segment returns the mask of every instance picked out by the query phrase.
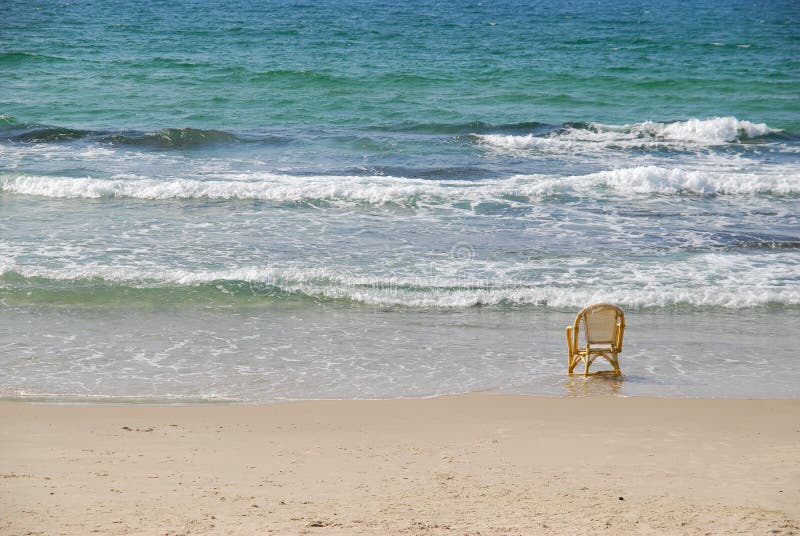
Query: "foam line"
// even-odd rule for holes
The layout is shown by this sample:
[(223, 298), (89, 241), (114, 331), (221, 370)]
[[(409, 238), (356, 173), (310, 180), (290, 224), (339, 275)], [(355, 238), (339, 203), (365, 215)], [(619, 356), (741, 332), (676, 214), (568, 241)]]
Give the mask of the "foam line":
[(219, 180), (127, 178), (79, 178), (25, 175), (8, 175), (0, 178), (1, 192), (55, 198), (95, 199), (108, 198), (128, 198), (148, 200), (199, 199), (261, 200), (276, 202), (305, 202), (324, 201), (362, 204), (438, 205), (464, 201), (476, 203), (489, 200), (504, 201), (508, 198), (528, 197), (535, 198), (562, 193), (588, 196), (612, 193), (622, 196), (648, 194), (710, 194), (729, 195), (774, 194), (787, 195), (800, 193), (800, 172), (786, 167), (778, 167), (759, 173), (745, 173), (734, 171), (689, 170), (656, 166), (638, 166), (573, 176), (535, 175), (517, 175), (503, 179), (488, 179), (466, 183), (462, 181), (429, 181), (422, 179), (381, 176), (322, 176), (302, 177), (266, 174), (258, 174), (242, 180)]

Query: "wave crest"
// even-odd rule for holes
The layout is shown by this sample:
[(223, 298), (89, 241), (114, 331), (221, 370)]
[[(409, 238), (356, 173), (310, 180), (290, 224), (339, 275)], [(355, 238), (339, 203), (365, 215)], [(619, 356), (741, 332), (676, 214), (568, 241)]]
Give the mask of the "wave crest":
[(5, 177), (0, 183), (3, 192), (59, 198), (129, 198), (151, 200), (187, 199), (200, 198), (227, 200), (258, 200), (279, 202), (326, 201), (339, 201), (362, 202), (376, 205), (408, 201), (423, 195), (434, 196), (443, 192), (445, 188), (420, 179), (404, 179), (380, 176), (366, 177), (340, 176), (300, 177), (264, 174), (260, 180), (216, 180), (172, 179), (160, 180), (145, 178), (129, 178), (105, 179), (29, 176)]
[[(459, 278), (426, 278), (398, 277), (391, 274), (355, 275), (342, 269), (304, 268), (277, 269), (252, 267), (212, 271), (192, 271), (181, 269), (148, 270), (131, 267), (102, 267), (59, 269), (26, 269), (12, 265), (0, 267), (0, 289), (10, 297), (15, 287), (22, 290), (16, 298), (23, 301), (31, 299), (31, 287), (46, 293), (51, 302), (55, 295), (63, 294), (73, 303), (77, 293), (86, 293), (87, 299), (115, 301), (116, 293), (122, 293), (126, 299), (143, 298), (175, 300), (226, 301), (233, 299), (307, 299), (340, 300), (380, 306), (461, 308), (479, 306), (514, 306), (574, 308), (593, 302), (612, 302), (630, 308), (710, 307), (733, 309), (773, 306), (790, 307), (800, 306), (800, 290), (796, 287), (773, 287), (765, 280), (745, 288), (735, 284), (711, 287), (698, 287), (674, 283), (662, 285), (650, 284), (642, 288), (609, 287), (605, 288), (484, 280), (466, 280)], [(781, 268), (791, 271), (791, 265)]]
[[(740, 142), (745, 140), (764, 136), (777, 132), (763, 123), (753, 123), (733, 117), (716, 117), (703, 120), (693, 118), (686, 121), (663, 123), (649, 121), (631, 126), (630, 132), (641, 137), (652, 137), (657, 139), (694, 142), (707, 145), (717, 145), (730, 142)], [(603, 128), (600, 124), (597, 128)]]
[(289, 202), (329, 202), (333, 203), (407, 206), (444, 205), (467, 202), (472, 205), (489, 201), (514, 204), (528, 202), (553, 195), (606, 196), (610, 194), (622, 196), (655, 194), (670, 195), (746, 195), (761, 194), (800, 195), (800, 173), (782, 167), (762, 174), (721, 171), (688, 170), (655, 166), (639, 166), (574, 176), (534, 175), (518, 175), (501, 179), (487, 179), (472, 181), (432, 181), (423, 179), (386, 176), (298, 176), (267, 174), (242, 175), (233, 180), (202, 180), (178, 178), (154, 179), (135, 176), (104, 179), (17, 175), (0, 177), (0, 192), (56, 198), (94, 199), (107, 198), (127, 198), (149, 200), (193, 199), (198, 198), (222, 200), (258, 200), (282, 203)]
[(141, 134), (134, 133), (105, 135), (99, 137), (98, 141), (106, 143), (146, 146), (162, 149), (185, 148), (190, 148), (209, 144), (222, 143), (230, 143), (238, 141), (237, 136), (229, 132), (217, 130), (210, 130), (190, 128), (168, 128), (153, 132)]
[[(226, 131), (210, 129), (182, 128), (167, 128), (151, 132), (86, 130), (21, 123), (12, 118), (0, 116), (0, 128), (7, 131), (9, 140), (15, 142), (38, 143), (50, 143), (67, 142), (79, 139), (89, 138), (102, 144), (143, 146), (158, 149), (183, 149), (218, 143), (234, 143), (242, 140), (234, 134)], [(264, 141), (271, 141), (271, 137), (266, 137)]]
[(567, 123), (562, 128), (545, 134), (531, 133), (525, 135), (505, 134), (475, 134), (476, 139), (482, 144), (495, 148), (509, 150), (532, 149), (546, 151), (560, 151), (588, 146), (600, 148), (655, 148), (667, 146), (713, 146), (757, 140), (781, 132), (762, 123), (754, 123), (732, 117), (716, 117), (708, 119), (690, 119), (685, 121), (667, 122), (646, 121), (641, 123), (618, 125), (610, 125), (598, 123)]
[(688, 171), (678, 168), (667, 168), (655, 166), (643, 166), (637, 167), (605, 171), (586, 176), (586, 180), (594, 186), (603, 185), (611, 188), (620, 193), (654, 194), (679, 194), (683, 193), (698, 194), (736, 195), (749, 194), (780, 194), (784, 195), (800, 193), (800, 175), (796, 174), (762, 175), (749, 173), (717, 173), (699, 170)]
[(57, 127), (46, 127), (42, 128), (34, 128), (13, 137), (11, 141), (41, 143), (46, 143), (67, 141), (85, 138), (91, 135), (91, 131), (72, 129)]

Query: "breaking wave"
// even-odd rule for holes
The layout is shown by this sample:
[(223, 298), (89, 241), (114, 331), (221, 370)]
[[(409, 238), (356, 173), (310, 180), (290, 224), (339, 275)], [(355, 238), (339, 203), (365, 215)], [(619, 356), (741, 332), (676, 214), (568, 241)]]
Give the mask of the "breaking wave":
[(709, 119), (690, 119), (685, 121), (665, 122), (648, 121), (640, 123), (621, 125), (609, 125), (598, 123), (568, 123), (561, 128), (544, 134), (532, 133), (521, 135), (500, 133), (488, 134), (475, 133), (475, 138), (483, 145), (500, 149), (511, 150), (532, 149), (546, 151), (560, 151), (590, 144), (598, 148), (683, 148), (701, 146), (716, 146), (731, 143), (743, 143), (769, 140), (773, 137), (780, 140), (785, 138), (784, 131), (773, 129), (762, 123), (754, 123), (732, 117), (717, 117)]
[(744, 173), (732, 171), (689, 170), (656, 166), (640, 166), (572, 176), (536, 175), (517, 175), (502, 179), (488, 179), (472, 181), (434, 181), (422, 179), (385, 176), (298, 176), (263, 173), (236, 176), (234, 180), (202, 180), (178, 178), (154, 179), (135, 176), (104, 179), (19, 175), (0, 176), (0, 192), (56, 198), (96, 199), (107, 198), (127, 198), (149, 200), (191, 199), (198, 198), (222, 200), (258, 200), (274, 202), (332, 202), (411, 206), (434, 205), (462, 202), (477, 203), (491, 201), (507, 203), (525, 203), (544, 197), (562, 195), (590, 196), (611, 194), (621, 196), (653, 194), (672, 195), (738, 195), (759, 194), (800, 195), (800, 172), (786, 167), (776, 167), (768, 173)]
[(461, 123), (406, 123), (371, 126), (370, 130), (393, 132), (403, 132), (429, 134), (462, 135), (488, 133), (528, 133), (532, 131), (541, 132), (549, 132), (560, 127), (545, 123), (533, 121), (514, 123), (496, 124), (479, 121)]
[(800, 135), (732, 117), (722, 117), (671, 122), (646, 122), (623, 125), (612, 125), (590, 122), (573, 122), (556, 125), (532, 121), (506, 124), (494, 124), (482, 122), (416, 124), (410, 123), (375, 125), (344, 135), (336, 129), (291, 132), (281, 129), (235, 132), (223, 130), (194, 128), (165, 128), (153, 131), (84, 129), (19, 122), (12, 117), (0, 116), (0, 140), (25, 144), (91, 143), (102, 146), (143, 148), (161, 151), (192, 149), (212, 145), (224, 145), (245, 143), (284, 144), (295, 141), (306, 143), (309, 139), (332, 140), (336, 143), (355, 143), (359, 146), (386, 148), (386, 137), (396, 135), (406, 138), (409, 134), (441, 137), (443, 143), (470, 144), (500, 152), (564, 155), (606, 155), (621, 151), (654, 154), (676, 151), (708, 151), (734, 144), (737, 151), (749, 151), (762, 144), (779, 143), (787, 153), (796, 153)]
[[(77, 303), (81, 295), (92, 302), (135, 303), (137, 299), (176, 302), (223, 302), (239, 299), (306, 299), (346, 301), (381, 306), (461, 308), (479, 306), (513, 306), (573, 308), (596, 302), (610, 302), (633, 308), (712, 307), (730, 309), (761, 307), (794, 307), (800, 305), (800, 290), (797, 286), (773, 287), (765, 280), (758, 285), (738, 286), (736, 274), (728, 274), (728, 284), (717, 286), (682, 284), (649, 284), (642, 288), (609, 285), (604, 287), (544, 283), (454, 278), (418, 278), (391, 275), (355, 275), (341, 269), (309, 268), (245, 268), (211, 271), (190, 271), (182, 269), (157, 270), (117, 267), (92, 267), (61, 269), (27, 269), (10, 265), (0, 269), (0, 294), (14, 301), (14, 288), (18, 289), (18, 299), (33, 302), (40, 293), (48, 303), (59, 302), (58, 295), (66, 302)], [(788, 264), (775, 267), (775, 276), (792, 269), (791, 258)]]

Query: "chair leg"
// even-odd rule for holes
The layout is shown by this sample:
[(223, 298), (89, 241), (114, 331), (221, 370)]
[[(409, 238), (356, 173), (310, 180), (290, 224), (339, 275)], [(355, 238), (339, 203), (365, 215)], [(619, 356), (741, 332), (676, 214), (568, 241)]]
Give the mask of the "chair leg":
[(577, 364), (577, 360), (575, 354), (575, 349), (573, 348), (572, 333), (572, 327), (566, 327), (566, 339), (568, 350), (568, 374), (572, 374), (576, 364)]
[(575, 368), (580, 361), (580, 357), (576, 354), (572, 354), (569, 356), (568, 371), (569, 374), (573, 374)]
[(621, 371), (619, 367), (618, 359), (618, 355), (616, 352), (612, 352), (612, 356), (613, 358), (612, 363), (614, 370), (616, 374), (621, 376)]
[(588, 376), (589, 374), (589, 369), (591, 362), (588, 352), (585, 361), (585, 365), (584, 376)]

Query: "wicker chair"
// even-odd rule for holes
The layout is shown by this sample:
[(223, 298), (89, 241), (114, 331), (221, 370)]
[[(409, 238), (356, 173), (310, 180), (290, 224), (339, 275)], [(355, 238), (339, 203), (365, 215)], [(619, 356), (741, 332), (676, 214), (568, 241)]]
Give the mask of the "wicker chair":
[[(572, 374), (579, 362), (584, 362), (584, 376), (589, 375), (590, 365), (599, 357), (604, 357), (613, 367), (613, 371), (599, 371), (592, 374), (609, 374), (621, 375), (618, 360), (618, 355), (622, 350), (625, 323), (624, 314), (616, 305), (602, 303), (588, 306), (577, 314), (574, 325), (566, 328), (566, 334), (568, 350), (568, 373)], [(584, 335), (583, 339), (584, 345), (579, 347), (581, 326), (583, 326)]]

